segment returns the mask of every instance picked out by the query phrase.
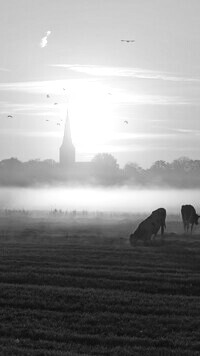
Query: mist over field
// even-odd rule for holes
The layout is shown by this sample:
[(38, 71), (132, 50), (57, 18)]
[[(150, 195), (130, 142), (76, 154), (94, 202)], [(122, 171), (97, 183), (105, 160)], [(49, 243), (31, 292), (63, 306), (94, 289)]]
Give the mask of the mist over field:
[(139, 213), (147, 213), (159, 207), (165, 207), (168, 213), (180, 213), (180, 208), (182, 204), (193, 204), (197, 210), (200, 202), (200, 190), (190, 189), (186, 190), (166, 189), (132, 189), (124, 187), (122, 188), (107, 188), (75, 187), (71, 188), (67, 187), (20, 188), (15, 187), (11, 188), (0, 188), (0, 193), (1, 209), (28, 209), (49, 210), (53, 209), (72, 210), (105, 211)]

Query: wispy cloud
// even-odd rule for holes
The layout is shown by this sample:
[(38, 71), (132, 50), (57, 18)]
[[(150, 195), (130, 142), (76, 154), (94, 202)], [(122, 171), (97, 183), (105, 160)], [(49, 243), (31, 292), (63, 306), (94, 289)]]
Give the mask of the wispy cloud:
[[(33, 117), (38, 116), (51, 117), (58, 118), (58, 114), (55, 110), (54, 112), (50, 111), (40, 111), (36, 112), (28, 112), (28, 116), (35, 116)], [(26, 115), (27, 117), (27, 112), (25, 111), (23, 112), (22, 113), (21, 111), (20, 116), (22, 115)]]
[(176, 129), (171, 129), (174, 131), (181, 134), (185, 134), (187, 135), (189, 134), (193, 135), (198, 136), (200, 135), (200, 130), (196, 129), (188, 129), (178, 128)]
[(10, 128), (8, 129), (5, 128), (0, 130), (0, 136), (7, 136), (29, 137), (38, 138), (36, 137), (49, 138), (61, 138), (62, 136), (62, 132), (60, 131), (31, 131), (20, 129), (12, 129)]
[(34, 94), (38, 94), (42, 93), (47, 94), (47, 93), (54, 94), (62, 94), (63, 96), (63, 87), (68, 89), (67, 90), (67, 96), (69, 93), (68, 91), (74, 90), (72, 91), (77, 90), (81, 87), (81, 89), (84, 89), (85, 85), (89, 83), (93, 83), (96, 82), (96, 79), (81, 79), (73, 78), (75, 79), (61, 80), (37, 81), (16, 82), (6, 83), (0, 83), (0, 91), (13, 91), (24, 92)]
[(10, 72), (10, 70), (2, 67), (0, 67), (0, 71), (6, 72)]
[(52, 104), (48, 104), (30, 103), (14, 103), (4, 102), (0, 102), (0, 114), (5, 114), (9, 112), (15, 113), (25, 114), (40, 115), (44, 115), (46, 114), (54, 116), (54, 115), (58, 115), (57, 107), (56, 109), (54, 106), (52, 108)]
[(144, 150), (142, 146), (134, 144), (131, 145), (133, 146), (126, 146), (118, 144), (114, 143), (116, 144), (109, 143), (111, 144), (100, 144), (95, 146), (87, 145), (76, 144), (76, 148), (78, 152), (80, 151), (83, 155), (83, 153), (88, 155), (93, 154), (94, 156), (94, 154), (106, 152), (107, 153), (112, 153), (127, 152)]
[(109, 140), (118, 141), (122, 140), (123, 141), (139, 139), (140, 140), (147, 139), (152, 140), (150, 139), (155, 139), (172, 138), (173, 136), (176, 137), (176, 134), (168, 133), (151, 133), (141, 132), (135, 133), (137, 132), (130, 133), (132, 132), (128, 133), (118, 132), (119, 133), (115, 133), (112, 137), (110, 134), (109, 139)]
[(0, 83), (0, 91), (16, 91), (30, 93), (49, 93), (49, 91), (53, 92), (53, 93), (57, 91), (59, 86), (61, 86), (66, 82), (62, 81), (58, 81), (54, 80), (56, 81), (34, 81), (28, 82), (30, 81), (24, 82), (20, 82), (4, 83)]
[[(193, 98), (187, 96), (183, 97), (174, 95), (170, 95), (142, 94), (138, 95), (130, 91), (114, 88), (112, 95), (108, 96), (108, 87), (102, 83), (99, 83), (99, 79), (95, 78), (89, 79), (83, 78), (75, 79), (44, 81), (23, 82), (7, 83), (0, 83), (0, 91), (5, 91), (24, 92), (30, 94), (42, 94), (47, 95), (47, 93), (58, 95), (64, 100), (65, 104), (68, 102), (75, 102), (77, 103), (91, 101), (91, 98), (95, 99), (99, 105), (105, 101), (115, 105), (194, 105), (199, 106), (200, 104), (198, 97)], [(64, 95), (63, 87), (67, 89), (67, 95)]]
[(47, 31), (45, 35), (41, 40), (40, 43), (40, 47), (43, 48), (47, 46), (48, 40), (49, 35), (50, 37), (51, 31)]
[[(7, 120), (14, 120), (20, 118), (32, 119), (37, 117), (44, 118), (51, 118), (50, 120), (52, 123), (59, 118), (63, 117), (63, 112), (62, 114), (60, 107), (59, 110), (55, 107), (51, 105), (38, 104), (34, 103), (35, 104), (31, 103), (22, 104), (16, 103), (0, 102), (0, 118), (3, 119), (3, 118)], [(10, 115), (14, 118), (9, 118), (8, 115)]]
[(178, 97), (180, 96), (175, 96), (155, 95), (145, 95), (147, 94), (141, 95), (136, 95), (131, 93), (121, 92), (120, 92), (115, 94), (116, 95), (112, 97), (112, 101), (119, 104), (140, 105), (189, 105), (191, 104), (196, 105), (200, 105), (199, 100), (190, 102), (189, 99)]
[[(190, 137), (200, 136), (200, 131), (199, 129), (181, 128), (177, 128), (166, 126), (162, 126), (162, 131), (163, 129), (167, 131), (166, 135), (170, 135), (170, 137), (174, 137), (182, 139), (184, 135), (184, 138)], [(154, 125), (155, 128), (160, 128), (160, 126)]]
[(92, 65), (82, 65), (76, 64), (72, 65), (68, 64), (54, 64), (50, 66), (64, 68), (66, 68), (70, 70), (94, 76), (127, 77), (133, 78), (150, 79), (180, 82), (200, 82), (200, 78), (195, 78), (180, 76), (172, 73), (155, 71), (156, 70), (151, 70), (139, 68), (127, 67), (112, 67)]
[(133, 142), (129, 145), (112, 143), (108, 144), (103, 144), (95, 146), (87, 146), (85, 145), (83, 146), (76, 144), (77, 151), (80, 151), (83, 155), (83, 153), (88, 155), (106, 152), (106, 153), (110, 153), (112, 154), (117, 153), (121, 153), (142, 152), (158, 150), (161, 151), (161, 150), (165, 151), (168, 146), (160, 145), (155, 145), (157, 146), (147, 144), (144, 140), (144, 142), (138, 143), (133, 143)]

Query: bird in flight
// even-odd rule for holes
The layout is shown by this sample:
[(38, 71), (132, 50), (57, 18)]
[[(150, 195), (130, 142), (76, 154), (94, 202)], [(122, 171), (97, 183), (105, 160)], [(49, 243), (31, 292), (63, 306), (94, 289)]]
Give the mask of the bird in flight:
[(48, 94), (45, 96), (48, 98), (50, 98), (50, 95)]
[(13, 118), (13, 116), (11, 115), (6, 116), (9, 118)]
[(135, 40), (121, 40), (121, 42), (125, 42), (130, 43), (131, 42), (135, 42)]
[(128, 124), (128, 121), (126, 120), (124, 120), (124, 123)]

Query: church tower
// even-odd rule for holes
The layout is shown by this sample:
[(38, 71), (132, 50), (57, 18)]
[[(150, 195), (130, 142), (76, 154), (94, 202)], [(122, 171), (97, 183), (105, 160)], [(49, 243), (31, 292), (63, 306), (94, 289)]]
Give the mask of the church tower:
[(63, 140), (62, 144), (60, 148), (60, 165), (64, 168), (70, 168), (75, 162), (75, 148), (72, 142), (70, 125), (68, 113), (68, 110), (67, 112), (67, 117), (66, 117), (64, 133)]

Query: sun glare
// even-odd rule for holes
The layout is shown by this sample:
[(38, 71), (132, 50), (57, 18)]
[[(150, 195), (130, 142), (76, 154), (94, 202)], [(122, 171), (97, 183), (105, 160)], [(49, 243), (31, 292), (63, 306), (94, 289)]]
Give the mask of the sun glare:
[(88, 87), (85, 87), (83, 91), (76, 91), (72, 97), (69, 103), (69, 111), (71, 128), (73, 140), (74, 144), (82, 151), (91, 151), (95, 152), (97, 146), (107, 144), (109, 141), (110, 136), (116, 126), (116, 123), (113, 116), (112, 102), (107, 92), (98, 86), (94, 86), (88, 85)]

